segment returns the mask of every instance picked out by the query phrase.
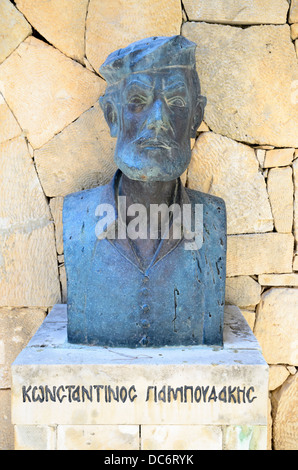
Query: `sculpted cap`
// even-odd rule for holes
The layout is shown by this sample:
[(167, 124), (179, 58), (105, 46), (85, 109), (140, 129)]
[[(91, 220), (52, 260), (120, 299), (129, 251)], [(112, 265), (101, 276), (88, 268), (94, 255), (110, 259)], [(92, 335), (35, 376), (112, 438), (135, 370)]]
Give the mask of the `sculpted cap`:
[(131, 73), (140, 72), (148, 70), (156, 70), (167, 67), (185, 67), (195, 69), (195, 52), (196, 44), (182, 36), (178, 35), (170, 37), (151, 37), (132, 43), (127, 47), (116, 51), (110, 54), (99, 70), (100, 74), (106, 79), (108, 85), (112, 85), (121, 80)]

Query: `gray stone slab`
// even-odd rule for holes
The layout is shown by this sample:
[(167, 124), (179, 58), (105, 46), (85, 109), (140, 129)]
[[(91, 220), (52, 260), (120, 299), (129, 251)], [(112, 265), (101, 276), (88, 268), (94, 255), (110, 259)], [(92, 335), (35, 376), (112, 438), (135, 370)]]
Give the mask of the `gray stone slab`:
[[(48, 315), (43, 323), (35, 335), (28, 344), (28, 348), (37, 346), (42, 347), (46, 346), (71, 348), (75, 350), (78, 348), (82, 351), (85, 347), (87, 351), (100, 351), (107, 348), (92, 346), (85, 346), (71, 344), (67, 342), (67, 304), (56, 304)], [(259, 344), (245, 319), (242, 315), (238, 307), (230, 305), (225, 305), (224, 330), (223, 334), (224, 340), (224, 344), (223, 349), (260, 349)], [(222, 348), (211, 348), (207, 346), (186, 347), (190, 350), (205, 350), (209, 352), (213, 350), (217, 350)], [(147, 351), (155, 350), (157, 348), (144, 348), (143, 350), (137, 351), (133, 350), (133, 356), (137, 356), (141, 355)], [(127, 349), (125, 348), (108, 348), (110, 350)], [(164, 348), (171, 350), (174, 348)]]

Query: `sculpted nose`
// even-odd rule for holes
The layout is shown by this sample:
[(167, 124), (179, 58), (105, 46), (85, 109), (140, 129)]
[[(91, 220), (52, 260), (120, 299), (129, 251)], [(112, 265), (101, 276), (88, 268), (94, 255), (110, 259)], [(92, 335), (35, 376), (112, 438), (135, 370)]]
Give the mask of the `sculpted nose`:
[(156, 130), (157, 134), (160, 130), (168, 130), (170, 127), (170, 125), (166, 108), (162, 100), (161, 99), (157, 99), (152, 106), (150, 114), (147, 121), (147, 128), (151, 130)]

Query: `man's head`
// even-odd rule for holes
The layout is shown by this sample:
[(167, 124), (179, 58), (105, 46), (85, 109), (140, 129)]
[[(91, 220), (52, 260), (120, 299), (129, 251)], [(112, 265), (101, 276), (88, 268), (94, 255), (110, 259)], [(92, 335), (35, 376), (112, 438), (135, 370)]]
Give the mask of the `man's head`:
[(115, 162), (122, 172), (132, 179), (146, 181), (168, 181), (179, 177), (187, 168), (191, 157), (190, 138), (195, 137), (196, 131), (202, 120), (206, 99), (200, 95), (199, 79), (195, 67), (195, 44), (181, 36), (149, 38), (132, 44), (126, 48), (112, 53), (101, 67), (100, 72), (107, 81), (107, 89), (105, 95), (100, 100), (112, 136), (118, 138), (115, 153)]

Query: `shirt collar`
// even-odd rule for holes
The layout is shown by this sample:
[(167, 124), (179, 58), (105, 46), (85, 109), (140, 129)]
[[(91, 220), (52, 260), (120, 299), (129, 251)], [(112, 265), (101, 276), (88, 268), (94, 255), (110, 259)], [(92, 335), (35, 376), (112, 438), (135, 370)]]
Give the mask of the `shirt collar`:
[[(99, 233), (97, 235), (99, 239), (107, 238), (117, 224), (118, 218), (121, 217), (123, 218), (124, 214), (120, 214), (118, 208), (118, 201), (119, 185), (122, 174), (121, 170), (118, 169), (112, 179), (108, 184), (104, 186), (101, 195), (101, 202), (106, 203), (112, 206), (114, 210), (113, 217), (110, 217), (107, 228)], [(181, 182), (181, 178), (178, 178), (177, 183), (178, 183), (177, 194), (177, 205), (178, 203), (183, 211), (183, 205), (191, 204), (190, 200), (185, 188)], [(182, 220), (183, 232), (190, 229), (183, 224), (183, 216)]]
[[(107, 227), (99, 233), (97, 231), (97, 238), (101, 240), (106, 239), (127, 259), (139, 268), (137, 265), (134, 254), (132, 252), (130, 244), (126, 238), (120, 240), (117, 236), (117, 232), (120, 218), (124, 219), (124, 214), (119, 213), (118, 200), (119, 188), (122, 172), (118, 169), (110, 183), (104, 186), (101, 195), (101, 202), (112, 206), (114, 210), (109, 219)], [(182, 184), (180, 178), (177, 179), (177, 199), (176, 203), (180, 205), (181, 211), (181, 217), (175, 222), (181, 225), (181, 238), (174, 238), (174, 230), (175, 218), (170, 226), (168, 237), (161, 240), (160, 245), (154, 258), (151, 264), (155, 264), (176, 248), (187, 233), (191, 229), (184, 224), (183, 210), (183, 206), (187, 204), (191, 204), (189, 197), (186, 190)]]

